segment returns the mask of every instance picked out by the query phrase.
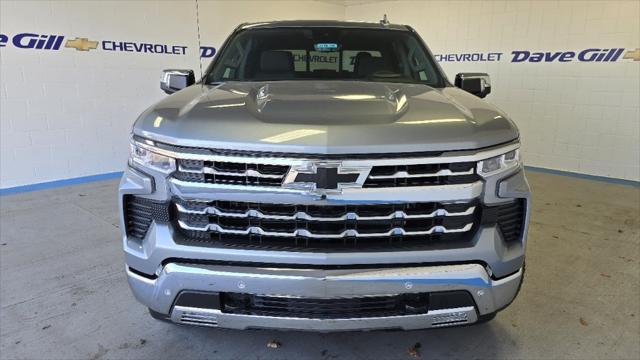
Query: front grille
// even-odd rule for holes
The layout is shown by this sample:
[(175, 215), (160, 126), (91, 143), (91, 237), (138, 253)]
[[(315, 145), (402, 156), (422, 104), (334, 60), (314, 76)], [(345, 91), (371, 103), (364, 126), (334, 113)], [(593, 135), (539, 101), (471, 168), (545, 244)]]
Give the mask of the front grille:
[[(179, 159), (177, 171), (172, 175), (175, 179), (186, 182), (229, 185), (272, 187), (281, 187), (285, 178), (292, 167), (301, 166), (305, 168), (314, 162), (300, 164), (300, 159), (291, 159), (290, 165), (286, 159), (278, 159), (278, 165), (259, 162), (268, 160), (236, 157), (228, 161)], [(376, 159), (371, 159), (372, 164), (366, 161), (356, 167), (369, 171), (368, 176), (362, 186), (366, 188), (377, 188), (408, 187), (465, 184), (471, 184), (481, 179), (476, 173), (476, 162), (465, 162), (419, 163), (425, 158), (418, 158), (407, 162), (408, 158), (398, 161), (397, 165), (375, 165)]]
[(369, 176), (364, 184), (365, 188), (405, 187), (408, 186), (427, 186), (472, 183), (479, 180), (479, 176), (475, 172), (475, 162), (464, 162), (459, 163), (447, 163), (427, 164), (405, 165), (381, 166), (374, 166), (371, 171)]
[(298, 318), (329, 319), (404, 316), (409, 315), (424, 314), (434, 310), (447, 309), (476, 306), (470, 294), (465, 291), (444, 291), (429, 293), (412, 293), (393, 295), (369, 296), (346, 298), (312, 298), (265, 295), (257, 295), (237, 293), (220, 293), (220, 304), (222, 312), (236, 314)]
[(169, 206), (167, 202), (156, 201), (133, 195), (125, 195), (123, 200), (124, 208), (124, 218), (126, 233), (128, 237), (139, 239), (143, 239), (153, 221), (169, 223)]
[(395, 295), (391, 296), (374, 296), (351, 298), (305, 298), (225, 293), (222, 298), (223, 312), (230, 313), (263, 316), (282, 316), (298, 318), (308, 318), (323, 319), (397, 316), (428, 313), (428, 293)]
[(191, 182), (235, 185), (256, 186), (280, 186), (289, 168), (288, 166), (232, 162), (193, 160), (187, 160), (183, 159), (178, 161), (178, 169), (174, 175), (175, 179)]
[(392, 204), (350, 205), (303, 205), (218, 201), (205, 202), (174, 200), (176, 213), (175, 224), (183, 236), (182, 241), (203, 245), (299, 251), (310, 250), (338, 251), (343, 250), (380, 250), (389, 251), (420, 247), (440, 248), (454, 246), (463, 246), (469, 241), (480, 218), (481, 210), (477, 203), (414, 203)]

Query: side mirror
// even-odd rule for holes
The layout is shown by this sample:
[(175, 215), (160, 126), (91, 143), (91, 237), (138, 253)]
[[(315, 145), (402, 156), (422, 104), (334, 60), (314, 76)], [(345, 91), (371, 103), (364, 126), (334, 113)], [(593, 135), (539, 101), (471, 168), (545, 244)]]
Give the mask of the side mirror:
[(486, 97), (491, 91), (491, 87), (490, 78), (488, 74), (484, 73), (457, 73), (455, 80), (455, 86), (463, 90), (482, 98)]
[(195, 76), (193, 70), (168, 69), (163, 71), (162, 77), (160, 83), (160, 87), (166, 94), (171, 94), (182, 89), (187, 87), (195, 83)]

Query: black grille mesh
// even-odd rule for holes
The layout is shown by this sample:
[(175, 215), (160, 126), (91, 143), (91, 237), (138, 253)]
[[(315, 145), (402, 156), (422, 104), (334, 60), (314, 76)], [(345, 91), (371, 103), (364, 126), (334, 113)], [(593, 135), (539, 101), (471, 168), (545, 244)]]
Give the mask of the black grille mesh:
[(169, 206), (167, 202), (156, 201), (132, 195), (125, 195), (124, 200), (124, 218), (127, 236), (138, 239), (143, 239), (147, 232), (150, 226), (152, 221), (166, 223), (170, 221)]
[(512, 203), (503, 205), (497, 207), (497, 223), (505, 241), (510, 242), (518, 241), (521, 237), (524, 224), (524, 220), (526, 204), (524, 199), (518, 199)]
[[(472, 183), (479, 180), (479, 176), (475, 172), (475, 162), (466, 162), (464, 163), (446, 163), (430, 164), (408, 165), (384, 166), (374, 166), (370, 174), (363, 187), (368, 188), (401, 187), (414, 186), (428, 186)], [(389, 176), (399, 172), (406, 172), (410, 175), (424, 174), (426, 176), (416, 177), (405, 177), (378, 179), (371, 178), (373, 176)], [(449, 170), (453, 172), (466, 172), (473, 171), (473, 174), (461, 175), (453, 175), (427, 176), (430, 174), (434, 174), (442, 170)]]
[[(180, 168), (173, 175), (176, 179), (191, 182), (234, 185), (259, 186), (272, 186), (277, 187), (281, 186), (282, 180), (290, 168), (287, 166), (244, 163), (225, 162), (215, 161), (189, 160), (183, 159), (179, 161)], [(238, 175), (253, 170), (265, 175), (277, 175), (281, 178), (274, 178), (251, 176), (244, 176)], [(203, 169), (212, 170), (219, 173), (205, 173)]]
[(409, 293), (397, 295), (389, 295), (343, 298), (315, 298), (289, 297), (235, 293), (220, 293), (220, 307), (223, 312), (228, 313), (266, 316), (324, 319), (355, 318), (399, 316), (425, 314), (432, 310), (448, 309), (475, 306), (472, 296), (467, 291), (443, 291), (430, 293)]
[(344, 318), (398, 316), (413, 314), (422, 314), (428, 312), (428, 294), (423, 293), (387, 296), (374, 296), (355, 298), (334, 299), (281, 297), (262, 295), (254, 295), (225, 293), (223, 297), (223, 311), (227, 313), (246, 314), (262, 316), (283, 316), (299, 318)]

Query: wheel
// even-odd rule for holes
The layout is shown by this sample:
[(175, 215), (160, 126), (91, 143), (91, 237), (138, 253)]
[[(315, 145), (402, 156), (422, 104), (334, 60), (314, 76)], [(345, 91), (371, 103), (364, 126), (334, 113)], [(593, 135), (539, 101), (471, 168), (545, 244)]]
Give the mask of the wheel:
[(174, 323), (170, 320), (170, 316), (168, 315), (157, 312), (149, 308), (148, 309), (149, 313), (151, 317), (157, 320), (165, 322)]

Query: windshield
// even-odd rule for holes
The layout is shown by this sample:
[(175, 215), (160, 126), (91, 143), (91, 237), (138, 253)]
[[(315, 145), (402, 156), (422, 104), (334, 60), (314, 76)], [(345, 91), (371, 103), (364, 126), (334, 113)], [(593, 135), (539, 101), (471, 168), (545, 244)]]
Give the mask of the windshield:
[(233, 81), (321, 80), (349, 80), (387, 82), (416, 83), (439, 87), (444, 86), (444, 82), (432, 59), (421, 42), (412, 32), (406, 31), (320, 27), (297, 28), (251, 29), (238, 32), (226, 45), (207, 76), (207, 83)]

